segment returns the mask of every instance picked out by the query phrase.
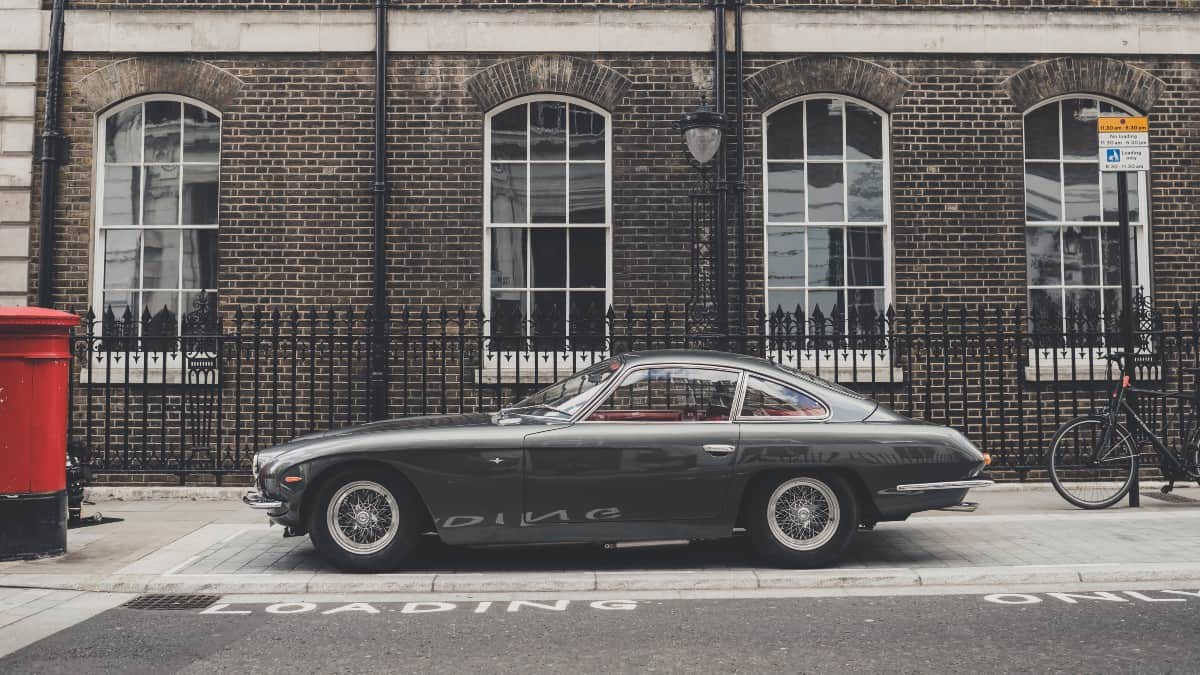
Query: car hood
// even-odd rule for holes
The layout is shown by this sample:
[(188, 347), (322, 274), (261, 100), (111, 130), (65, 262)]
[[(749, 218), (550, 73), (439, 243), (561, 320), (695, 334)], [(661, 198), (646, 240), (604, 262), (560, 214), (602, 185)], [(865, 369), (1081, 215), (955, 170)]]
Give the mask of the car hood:
[(419, 429), (448, 428), (491, 426), (493, 422), (492, 414), (476, 414), (432, 415), (389, 419), (350, 427), (304, 435), (293, 439), (292, 443), (306, 442), (320, 439), (341, 438)]
[[(258, 452), (258, 466), (264, 468), (278, 460), (283, 460), (279, 467), (291, 465), (319, 457), (335, 454), (356, 454), (417, 448), (433, 450), (449, 447), (463, 447), (480, 441), (502, 447), (512, 444), (519, 448), (524, 435), (542, 425), (530, 420), (511, 425), (498, 425), (492, 414), (459, 414), (455, 415), (435, 415), (392, 419), (301, 436), (280, 445)], [(476, 430), (486, 427), (491, 429), (484, 433)]]

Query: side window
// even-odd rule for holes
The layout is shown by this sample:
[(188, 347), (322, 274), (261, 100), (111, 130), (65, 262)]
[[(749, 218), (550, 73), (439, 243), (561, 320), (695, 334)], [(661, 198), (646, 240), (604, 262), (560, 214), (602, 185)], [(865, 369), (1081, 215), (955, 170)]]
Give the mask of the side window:
[(738, 417), (824, 417), (827, 411), (823, 405), (811, 397), (799, 391), (783, 385), (751, 376), (748, 380), (744, 399)]
[(675, 422), (698, 421), (723, 421), (729, 419), (739, 376), (732, 372), (700, 368), (674, 367), (640, 369), (629, 374), (598, 409), (588, 419), (592, 421), (670, 421)]

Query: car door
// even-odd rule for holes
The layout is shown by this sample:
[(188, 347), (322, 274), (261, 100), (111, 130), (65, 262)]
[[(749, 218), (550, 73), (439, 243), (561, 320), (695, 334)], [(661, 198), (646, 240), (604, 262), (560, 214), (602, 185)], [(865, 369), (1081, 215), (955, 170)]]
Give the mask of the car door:
[(748, 374), (743, 385), (742, 400), (736, 418), (739, 424), (740, 454), (739, 471), (752, 473), (763, 465), (800, 464), (814, 466), (830, 463), (849, 440), (835, 425), (825, 424), (831, 415), (828, 405), (808, 392), (755, 374)]
[(653, 365), (632, 368), (588, 417), (569, 426), (526, 436), (524, 471), (524, 520), (526, 525), (611, 520), (634, 521), (673, 521), (719, 518), (731, 480), (738, 442), (738, 426), (731, 422), (731, 410), (742, 375), (738, 370), (687, 365)]

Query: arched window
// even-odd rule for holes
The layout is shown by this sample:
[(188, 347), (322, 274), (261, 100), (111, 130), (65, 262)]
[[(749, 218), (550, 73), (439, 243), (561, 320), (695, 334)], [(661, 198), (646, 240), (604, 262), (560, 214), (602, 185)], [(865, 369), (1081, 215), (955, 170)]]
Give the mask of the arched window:
[(580, 331), (581, 320), (602, 315), (611, 300), (610, 188), (610, 133), (608, 115), (600, 109), (574, 99), (550, 95), (519, 99), (486, 115), (486, 167), (484, 248), (486, 268), (484, 305), (495, 331), (514, 337), (525, 335), (530, 326), (535, 335), (565, 335)]
[[(218, 248), (218, 198), (220, 151), (220, 118), (217, 112), (195, 101), (179, 97), (158, 95), (136, 99), (103, 114), (98, 121), (94, 306), (109, 319), (105, 326), (106, 333), (140, 334), (144, 315), (152, 317), (145, 332), (160, 336), (177, 335), (180, 317), (199, 308), (216, 307)], [(120, 323), (126, 315), (134, 320), (132, 324)]]
[[(795, 312), (798, 308), (810, 316), (818, 309), (827, 319), (836, 311), (843, 321), (842, 329), (862, 330), (885, 310), (891, 293), (889, 169), (887, 119), (881, 111), (862, 102), (842, 96), (820, 95), (786, 103), (765, 115), (765, 245), (766, 305), (769, 311)], [(857, 325), (847, 323), (853, 314)]]
[[(1035, 330), (1071, 332), (1083, 326), (1098, 326), (1102, 317), (1114, 318), (1120, 314), (1120, 278), (1116, 174), (1099, 172), (1096, 118), (1100, 115), (1134, 115), (1116, 103), (1092, 96), (1071, 96), (1048, 102), (1024, 114), (1024, 138), (1026, 209), (1026, 246), (1028, 299)], [(1144, 173), (1129, 179), (1129, 202), (1135, 286), (1149, 287), (1149, 251), (1146, 231), (1147, 203)]]

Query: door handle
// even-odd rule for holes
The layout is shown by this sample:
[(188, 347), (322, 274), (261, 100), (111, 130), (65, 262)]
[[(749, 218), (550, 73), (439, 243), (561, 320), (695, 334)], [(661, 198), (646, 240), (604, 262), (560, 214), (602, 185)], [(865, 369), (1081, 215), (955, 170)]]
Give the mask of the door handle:
[(735, 450), (735, 446), (722, 444), (705, 444), (703, 447), (704, 451), (710, 455), (717, 457), (722, 457), (732, 454)]

